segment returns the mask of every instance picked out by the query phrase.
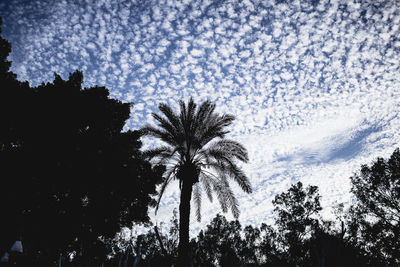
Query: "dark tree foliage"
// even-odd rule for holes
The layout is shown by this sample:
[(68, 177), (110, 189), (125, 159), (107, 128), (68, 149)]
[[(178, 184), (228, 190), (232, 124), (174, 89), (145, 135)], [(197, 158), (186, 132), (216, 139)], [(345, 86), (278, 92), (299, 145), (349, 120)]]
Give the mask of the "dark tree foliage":
[[(260, 227), (260, 238), (261, 238), (259, 242), (254, 242), (253, 245), (258, 244), (259, 249), (257, 254), (258, 262), (261, 266), (285, 266), (287, 265), (285, 256), (280, 249), (281, 245), (279, 243), (278, 237), (278, 233), (272, 226), (262, 223)], [(245, 242), (247, 243), (247, 238)]]
[(105, 266), (132, 266), (134, 262), (136, 267), (143, 266), (171, 266), (176, 263), (178, 251), (179, 225), (177, 217), (177, 211), (174, 210), (172, 218), (170, 222), (171, 226), (168, 235), (162, 233), (161, 229), (157, 225), (152, 228), (145, 234), (138, 235), (131, 233), (131, 238), (126, 239), (120, 232), (111, 242), (111, 246), (113, 251), (112, 260), (108, 262)]
[(242, 261), (249, 263), (250, 263), (255, 266), (256, 266), (260, 263), (261, 251), (260, 252), (261, 247), (258, 243), (261, 237), (261, 231), (259, 228), (248, 225), (243, 230), (244, 238), (244, 242), (242, 242), (241, 250), (240, 254), (242, 259)]
[(354, 244), (350, 242), (345, 238), (346, 230), (344, 223), (341, 223), (340, 229), (335, 229), (333, 221), (323, 221), (320, 217), (319, 213), (322, 209), (320, 202), (320, 197), (317, 186), (308, 186), (305, 189), (300, 181), (296, 184), (291, 186), (288, 191), (277, 195), (273, 201), (276, 215), (275, 224), (278, 229), (276, 236), (276, 243), (278, 252), (274, 262), (270, 263), (274, 266), (322, 266), (326, 267), (343, 266), (380, 266), (378, 265), (368, 265), (369, 259), (363, 256), (362, 251)]
[[(29, 102), (31, 98), (31, 93), (26, 83), (23, 84), (17, 81), (15, 75), (8, 70), (12, 63), (6, 59), (11, 51), (11, 44), (0, 36), (0, 160), (1, 182), (0, 191), (1, 219), (0, 229), (1, 233), (0, 240), (0, 256), (12, 245), (13, 239), (18, 225), (15, 220), (8, 220), (7, 217), (18, 218), (19, 210), (15, 208), (17, 204), (19, 195), (14, 191), (11, 191), (19, 181), (13, 179), (13, 173), (20, 170), (22, 166), (14, 165), (9, 164), (16, 161), (17, 155), (21, 155), (22, 133), (22, 128), (24, 124), (26, 114), (28, 110), (26, 106)], [(0, 19), (0, 27), (1, 25), (1, 17)]]
[(397, 148), (389, 159), (378, 158), (371, 166), (363, 165), (360, 170), (351, 177), (352, 187), (352, 191), (355, 196), (356, 200), (355, 204), (351, 207), (349, 216), (350, 220), (349, 225), (352, 241), (365, 250), (368, 255), (387, 263), (387, 266), (398, 266), (400, 263), (400, 152)]
[[(9, 72), (9, 70), (11, 66), (11, 62), (7, 60), (8, 56), (11, 51), (11, 47), (10, 43), (6, 40), (0, 37), (0, 74), (2, 79), (4, 79), (4, 77), (8, 76), (12, 78), (15, 78), (15, 75)], [(2, 24), (2, 19), (0, 16), (0, 27)], [(1, 32), (1, 27), (0, 29), (0, 34)]]
[(74, 261), (85, 266), (102, 262), (106, 254), (106, 246), (98, 238), (111, 238), (124, 226), (129, 226), (134, 222), (148, 222), (147, 210), (149, 205), (155, 205), (154, 195), (156, 184), (160, 182), (164, 167), (154, 166), (144, 160), (139, 149), (141, 145), (139, 132), (134, 131), (122, 132), (123, 127), (130, 114), (130, 104), (109, 98), (109, 91), (103, 87), (82, 88), (83, 76), (79, 71), (70, 74), (68, 80), (64, 80), (56, 73), (54, 81), (34, 88), (29, 87), (28, 83), (20, 83), (12, 73), (8, 72), (10, 64), (6, 59), (11, 47), (6, 40), (0, 38), (0, 169), (2, 173), (2, 182), (0, 198), (2, 210), (0, 234), (1, 254), (9, 249), (12, 243), (17, 239), (22, 239), (25, 253), (40, 266), (53, 265), (57, 260), (67, 261), (70, 252), (75, 254)]
[(279, 243), (276, 230), (272, 227), (264, 223), (259, 227), (249, 225), (242, 229), (241, 225), (237, 220), (228, 222), (224, 216), (218, 215), (206, 226), (206, 230), (200, 232), (196, 239), (192, 241), (195, 253), (193, 258), (194, 266), (289, 266), (283, 253), (278, 249)]
[(273, 205), (275, 206), (276, 222), (279, 232), (279, 238), (288, 257), (294, 264), (306, 263), (309, 256), (308, 248), (303, 244), (311, 237), (319, 223), (319, 213), (322, 209), (320, 203), (320, 196), (318, 193), (318, 188), (315, 186), (310, 186), (303, 188), (302, 182), (299, 182), (293, 186), (286, 192), (277, 195), (273, 201)]
[[(362, 267), (395, 266), (386, 259), (380, 259), (374, 255), (366, 253), (365, 244), (353, 236), (354, 221), (345, 225), (345, 218), (354, 216), (359, 219), (359, 213), (343, 214), (346, 216), (337, 216), (339, 227), (332, 221), (324, 221), (320, 219), (319, 212), (321, 211), (320, 198), (317, 187), (313, 186), (304, 187), (301, 183), (293, 184), (287, 191), (276, 196), (273, 202), (275, 206), (275, 225), (271, 226), (264, 223), (259, 227), (249, 225), (243, 228), (238, 221), (227, 221), (224, 216), (218, 215), (208, 224), (205, 230), (200, 231), (197, 237), (190, 242), (190, 266), (249, 266), (280, 267), (284, 266), (291, 267), (299, 266), (330, 267), (342, 266), (347, 267)], [(165, 251), (156, 239), (169, 240), (165, 235), (158, 239), (155, 231), (151, 231), (146, 235), (137, 239), (135, 247), (142, 247), (146, 254), (148, 266), (159, 266), (152, 260), (163, 259), (161, 262), (170, 264), (176, 261), (176, 253), (169, 262), (163, 255), (174, 255)], [(176, 241), (177, 220), (175, 218), (174, 228)], [(166, 240), (161, 243), (167, 244)]]
[(341, 231), (327, 231), (327, 229), (318, 229), (307, 243), (303, 244), (310, 248), (310, 256), (311, 258), (309, 266), (316, 266), (333, 267), (337, 266), (350, 267), (359, 267), (372, 266), (376, 267), (381, 266), (386, 266), (380, 262), (375, 260), (375, 259), (365, 256), (363, 252), (359, 247), (348, 240), (344, 226)]
[(228, 222), (224, 216), (218, 214), (205, 229), (206, 230), (200, 232), (197, 239), (197, 247), (195, 259), (197, 266), (216, 266), (223, 265), (228, 266), (230, 261), (231, 266), (237, 265), (239, 248), (240, 248), (242, 240), (240, 235), (241, 227), (239, 220)]

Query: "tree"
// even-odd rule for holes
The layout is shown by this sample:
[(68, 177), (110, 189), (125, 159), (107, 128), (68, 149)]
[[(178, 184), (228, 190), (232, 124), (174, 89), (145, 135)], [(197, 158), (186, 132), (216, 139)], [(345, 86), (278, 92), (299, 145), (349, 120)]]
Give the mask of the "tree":
[(148, 135), (160, 139), (166, 145), (145, 152), (151, 158), (158, 159), (160, 164), (166, 164), (168, 169), (164, 177), (164, 181), (159, 194), (158, 204), (168, 184), (174, 179), (178, 179), (181, 192), (179, 211), (180, 220), (179, 235), (179, 259), (180, 265), (188, 265), (189, 234), (190, 204), (193, 191), (197, 220), (201, 219), (201, 193), (203, 187), (209, 199), (213, 200), (212, 192), (215, 193), (221, 205), (222, 210), (226, 213), (229, 207), (236, 219), (239, 215), (238, 203), (228, 183), (228, 179), (234, 179), (245, 193), (252, 193), (251, 186), (248, 179), (244, 173), (236, 164), (236, 160), (244, 162), (248, 161), (247, 151), (240, 143), (224, 138), (228, 132), (225, 128), (232, 124), (235, 116), (229, 115), (220, 115), (215, 112), (215, 105), (208, 101), (203, 102), (198, 108), (191, 97), (187, 105), (180, 100), (180, 114), (176, 114), (167, 104), (160, 104), (159, 108), (163, 115), (153, 113), (153, 117), (158, 123), (158, 127), (146, 126), (141, 129), (143, 135)]
[(145, 222), (149, 220), (147, 212), (149, 205), (155, 205), (156, 184), (160, 182), (164, 166), (153, 166), (142, 157), (139, 131), (121, 131), (130, 114), (131, 104), (110, 98), (108, 88), (95, 86), (88, 88), (82, 88), (83, 76), (79, 71), (70, 74), (67, 80), (63, 80), (59, 75), (55, 74), (54, 81), (33, 88), (26, 82), (22, 83), (16, 80), (16, 75), (8, 71), (11, 63), (6, 60), (10, 50), (10, 44), (0, 37), (0, 168), (4, 184), (1, 188), (0, 196), (2, 225), (0, 229), (0, 256), (7, 251), (16, 239), (22, 239), (25, 255), (31, 257), (31, 262), (43, 266), (54, 265), (60, 258), (64, 261), (68, 260), (70, 252), (75, 255), (74, 260), (84, 265), (100, 263), (106, 255), (104, 242), (100, 242), (99, 238), (105, 239), (113, 237), (123, 226), (131, 226), (132, 222)]
[(197, 250), (195, 260), (197, 266), (218, 266), (227, 265), (229, 260), (231, 260), (231, 266), (236, 265), (233, 263), (237, 263), (241, 245), (242, 245), (242, 240), (240, 235), (241, 231), (241, 225), (238, 220), (228, 222), (224, 216), (218, 214), (207, 226), (205, 230), (200, 232), (196, 240)]
[(282, 243), (290, 261), (297, 265), (306, 263), (309, 258), (307, 245), (305, 247), (306, 240), (310, 238), (317, 228), (319, 223), (319, 211), (322, 209), (319, 201), (320, 197), (318, 193), (318, 187), (314, 186), (309, 186), (304, 189), (301, 181), (296, 184), (291, 186), (288, 191), (277, 195), (273, 201), (275, 208), (274, 210), (277, 215), (276, 224), (279, 230), (280, 234), (279, 238)]
[[(10, 72), (9, 71), (9, 70), (11, 66), (11, 62), (7, 60), (8, 56), (11, 51), (11, 47), (10, 43), (6, 40), (4, 38), (0, 37), (0, 78), (3, 82), (7, 76), (7, 78), (16, 78), (16, 75)], [(2, 19), (0, 16), (0, 33), (1, 35), (1, 31)]]
[[(27, 83), (22, 83), (16, 80), (16, 75), (9, 71), (11, 63), (7, 58), (11, 50), (11, 44), (0, 36), (0, 169), (2, 180), (2, 185), (0, 189), (1, 216), (2, 220), (0, 231), (0, 257), (9, 249), (18, 236), (16, 233), (20, 227), (16, 221), (19, 216), (21, 209), (18, 192), (14, 190), (20, 182), (14, 173), (21, 171), (21, 167), (14, 163), (18, 161), (18, 156), (21, 155), (21, 147), (23, 143), (22, 134), (22, 130), (26, 121), (26, 115), (29, 111), (27, 104), (33, 99)], [(2, 22), (0, 16), (0, 34)]]
[(352, 187), (351, 191), (355, 195), (356, 201), (352, 206), (349, 213), (350, 221), (349, 226), (352, 240), (360, 245), (367, 253), (371, 257), (380, 259), (385, 262), (387, 266), (398, 266), (400, 263), (400, 152), (397, 148), (388, 159), (379, 158), (370, 166), (362, 165), (360, 170), (351, 177)]
[(280, 246), (278, 238), (278, 233), (272, 226), (262, 223), (260, 227), (260, 241), (258, 246), (261, 262), (265, 262), (263, 266), (287, 266), (287, 259), (286, 262), (283, 254), (278, 247)]
[(257, 266), (261, 263), (261, 253), (259, 243), (261, 243), (261, 232), (259, 228), (249, 225), (244, 228), (243, 233), (244, 231), (244, 242), (242, 242), (242, 244), (240, 248), (240, 254), (242, 261), (246, 262), (248, 265)]
[[(65, 253), (76, 252), (75, 260), (79, 260), (83, 266), (97, 258), (101, 262), (105, 256), (103, 249), (97, 250), (92, 248), (102, 248), (97, 237), (110, 238), (123, 227), (130, 227), (133, 222), (148, 221), (147, 208), (154, 203), (155, 185), (161, 181), (161, 175), (164, 170), (160, 165), (152, 168), (151, 164), (143, 159), (139, 150), (141, 146), (138, 131), (121, 132), (130, 112), (130, 104), (109, 98), (108, 90), (103, 87), (82, 88), (83, 75), (79, 72), (74, 72), (66, 82), (56, 75), (54, 82), (45, 84), (33, 89), (35, 93), (35, 108), (31, 113), (31, 119), (28, 125), (33, 131), (26, 130), (24, 152), (27, 157), (33, 159), (29, 164), (31, 173), (25, 176), (34, 175), (35, 179), (31, 181), (31, 186), (36, 194), (27, 209), (31, 212), (24, 214), (24, 237), (34, 241), (31, 246), (37, 246), (43, 241), (42, 251), (51, 244), (63, 241), (58, 248)], [(50, 228), (53, 232), (63, 228), (62, 236), (46, 235), (49, 239), (43, 238), (38, 242), (39, 234), (49, 233)]]
[(272, 227), (262, 223), (260, 228), (249, 225), (243, 228), (237, 220), (228, 222), (225, 217), (218, 214), (207, 226), (204, 230), (200, 231), (195, 241), (196, 252), (195, 255), (195, 266), (284, 266), (288, 266), (277, 247), (278, 240), (276, 231)]
[[(154, 226), (150, 222), (148, 226), (153, 226), (152, 228), (149, 228), (146, 234), (135, 235), (131, 230), (129, 239), (125, 231), (119, 232), (114, 239), (109, 240), (112, 252), (109, 256), (111, 259), (112, 266), (116, 266), (117, 262), (123, 262), (122, 266), (132, 266), (131, 262), (135, 262), (136, 266), (172, 266), (177, 254), (178, 242), (178, 234), (179, 228), (176, 209), (174, 209), (173, 216), (170, 221), (170, 228), (167, 235), (161, 231), (163, 224), (162, 222), (159, 229), (157, 225)], [(125, 265), (127, 261), (129, 264)]]

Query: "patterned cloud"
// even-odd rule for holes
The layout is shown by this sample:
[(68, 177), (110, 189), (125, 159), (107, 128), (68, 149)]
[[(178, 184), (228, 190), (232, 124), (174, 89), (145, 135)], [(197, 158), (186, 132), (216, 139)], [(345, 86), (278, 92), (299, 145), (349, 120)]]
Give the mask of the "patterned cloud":
[[(216, 103), (218, 111), (234, 114), (237, 119), (232, 128), (231, 137), (242, 142), (249, 149), (250, 163), (244, 166), (254, 187), (253, 195), (245, 195), (236, 190), (241, 208), (241, 222), (255, 224), (272, 219), (272, 197), (298, 181), (319, 186), (328, 218), (330, 206), (338, 202), (350, 203), (351, 199), (349, 177), (364, 163), (368, 163), (378, 156), (388, 156), (399, 143), (400, 109), (400, 4), (397, 0), (381, 1), (316, 0), (272, 1), (209, 1), (166, 1), (114, 1), (86, 0), (40, 1), (10, 0), (0, 3), (0, 14), (3, 18), (3, 34), (12, 44), (12, 69), (20, 80), (27, 80), (33, 85), (52, 80), (54, 71), (65, 77), (76, 69), (83, 70), (86, 87), (95, 84), (110, 87), (112, 96), (135, 104), (125, 129), (136, 129), (144, 125), (144, 121), (152, 122), (151, 112), (157, 111), (158, 102), (165, 102), (175, 107), (178, 100), (193, 96), (197, 102), (208, 99)], [(173, 207), (178, 207), (179, 193), (176, 186), (171, 186), (154, 221), (169, 221)], [(193, 234), (209, 222), (219, 210), (218, 205), (204, 202), (203, 221), (197, 224), (193, 219)]]

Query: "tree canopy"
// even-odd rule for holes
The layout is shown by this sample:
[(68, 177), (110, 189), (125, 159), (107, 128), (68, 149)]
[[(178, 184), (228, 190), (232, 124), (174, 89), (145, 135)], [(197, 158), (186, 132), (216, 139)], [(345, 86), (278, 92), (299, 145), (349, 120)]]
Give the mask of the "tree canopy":
[(387, 262), (392, 266), (400, 265), (400, 150), (396, 149), (388, 159), (379, 158), (369, 166), (367, 165), (362, 165), (361, 169), (351, 177), (352, 186), (351, 190), (356, 198), (356, 202), (352, 206), (350, 211), (353, 216), (349, 216), (349, 227), (351, 230), (353, 241), (361, 246), (369, 255), (383, 260)]
[(110, 98), (108, 88), (96, 86), (83, 88), (83, 74), (78, 71), (70, 74), (67, 80), (63, 80), (59, 75), (55, 74), (54, 81), (31, 88), (27, 82), (22, 83), (16, 80), (16, 76), (9, 71), (10, 63), (6, 60), (10, 50), (10, 44), (0, 37), (0, 166), (4, 184), (1, 188), (0, 200), (3, 226), (0, 230), (1, 253), (7, 251), (16, 239), (22, 239), (25, 251), (37, 262), (48, 263), (58, 260), (61, 254), (63, 260), (68, 260), (70, 252), (75, 255), (74, 260), (81, 261), (102, 262), (106, 254), (104, 244), (98, 237), (111, 238), (124, 226), (130, 227), (133, 222), (148, 222), (148, 206), (156, 203), (154, 199), (156, 185), (160, 182), (164, 167), (152, 165), (142, 158), (140, 136), (137, 131), (122, 132), (123, 127), (130, 114), (131, 104)]

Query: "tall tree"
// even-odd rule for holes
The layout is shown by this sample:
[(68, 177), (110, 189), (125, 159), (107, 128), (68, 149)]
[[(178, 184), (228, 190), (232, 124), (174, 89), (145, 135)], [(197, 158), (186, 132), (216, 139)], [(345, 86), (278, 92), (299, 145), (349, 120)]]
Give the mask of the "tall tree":
[(389, 159), (378, 158), (371, 166), (366, 165), (362, 165), (361, 169), (351, 177), (352, 187), (352, 191), (356, 197), (356, 201), (351, 208), (349, 215), (351, 220), (349, 226), (352, 240), (366, 250), (369, 255), (375, 258), (379, 258), (386, 262), (387, 266), (398, 266), (400, 263), (400, 150), (396, 149)]
[[(22, 137), (23, 133), (22, 129), (26, 123), (26, 116), (29, 112), (28, 104), (32, 99), (32, 94), (27, 83), (21, 83), (16, 80), (16, 75), (10, 71), (11, 62), (7, 59), (11, 51), (11, 44), (0, 36), (0, 173), (2, 181), (2, 185), (0, 188), (0, 199), (2, 223), (0, 229), (0, 257), (8, 250), (17, 237), (15, 234), (19, 226), (16, 221), (22, 208), (20, 204), (18, 190), (18, 185), (21, 181), (17, 178), (18, 174), (21, 170), (21, 166), (16, 163), (22, 151), (23, 139)], [(0, 34), (2, 21), (0, 16)]]
[[(73, 72), (66, 81), (56, 74), (54, 81), (32, 88), (27, 82), (23, 83), (16, 80), (16, 75), (8, 71), (11, 63), (7, 60), (11, 47), (5, 39), (0, 38), (0, 166), (1, 176), (4, 183), (0, 188), (1, 217), (0, 238), (0, 257), (6, 252), (17, 238), (22, 239), (25, 255), (31, 256), (31, 262), (36, 261), (41, 266), (54, 265), (54, 261), (69, 259), (68, 253), (75, 253), (75, 260), (80, 260), (83, 266), (100, 261), (105, 257), (104, 244), (97, 239), (111, 237), (124, 226), (130, 227), (133, 222), (148, 221), (148, 205), (155, 205), (156, 184), (160, 182), (164, 167), (152, 165), (142, 158), (140, 136), (137, 131), (121, 132), (131, 110), (131, 104), (110, 98), (107, 87), (98, 87), (82, 88), (83, 76), (81, 72)], [(88, 259), (93, 259), (91, 263), (82, 263)]]
[(196, 209), (197, 220), (201, 220), (201, 192), (203, 188), (211, 202), (215, 192), (224, 213), (230, 208), (235, 218), (239, 216), (238, 202), (229, 185), (228, 179), (235, 180), (244, 192), (251, 194), (252, 190), (248, 179), (244, 173), (236, 164), (236, 160), (244, 162), (248, 161), (247, 151), (240, 143), (224, 138), (229, 131), (225, 129), (232, 124), (235, 116), (215, 113), (215, 105), (209, 101), (205, 101), (198, 108), (191, 97), (187, 104), (180, 100), (180, 114), (175, 113), (168, 105), (163, 103), (158, 106), (163, 115), (153, 113), (153, 117), (158, 123), (158, 127), (146, 126), (141, 129), (142, 133), (160, 139), (165, 145), (145, 152), (149, 157), (159, 159), (158, 163), (164, 164), (168, 167), (159, 195), (158, 204), (168, 184), (174, 179), (178, 179), (181, 192), (179, 211), (180, 220), (179, 243), (179, 265), (188, 266), (190, 202), (193, 194)]
[[(97, 237), (110, 238), (124, 226), (130, 227), (133, 222), (148, 221), (147, 209), (149, 204), (157, 203), (151, 196), (156, 193), (155, 185), (161, 181), (162, 167), (152, 167), (149, 162), (143, 160), (140, 150), (139, 132), (135, 131), (121, 132), (125, 122), (129, 117), (130, 104), (109, 98), (109, 91), (103, 87), (82, 88), (83, 77), (80, 72), (75, 72), (65, 81), (56, 75), (54, 81), (34, 88), (34, 107), (29, 115), (31, 119), (28, 125), (31, 131), (27, 129), (24, 138), (24, 154), (31, 161), (22, 163), (28, 164), (31, 174), (24, 174), (32, 178), (29, 182), (36, 195), (23, 192), (31, 198), (24, 214), (24, 238), (34, 241), (30, 245), (39, 250), (47, 250), (50, 243), (62, 251), (65, 256), (69, 252), (76, 252), (75, 259), (81, 261), (83, 266), (90, 264), (87, 260), (106, 256), (102, 252), (101, 246)], [(47, 234), (39, 243), (38, 229)], [(50, 234), (50, 230), (56, 232), (58, 228), (63, 230), (58, 237)], [(61, 239), (63, 243), (55, 246)]]

